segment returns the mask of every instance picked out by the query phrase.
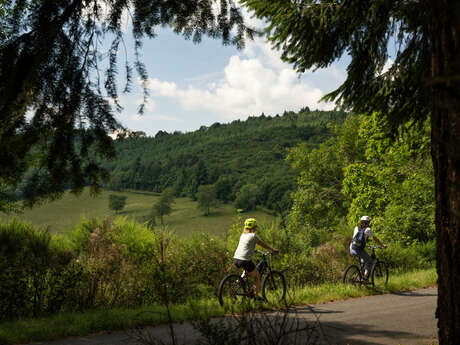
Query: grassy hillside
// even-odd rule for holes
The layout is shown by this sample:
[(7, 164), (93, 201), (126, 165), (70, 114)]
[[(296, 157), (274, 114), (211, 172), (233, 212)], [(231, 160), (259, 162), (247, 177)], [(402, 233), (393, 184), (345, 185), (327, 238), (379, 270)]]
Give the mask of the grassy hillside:
[[(69, 193), (65, 194), (63, 198), (25, 211), (22, 215), (7, 215), (0, 213), (0, 220), (6, 220), (14, 217), (31, 222), (34, 225), (41, 227), (48, 227), (51, 232), (63, 232), (71, 228), (83, 218), (116, 216), (108, 207), (108, 194), (127, 195), (126, 207), (118, 215), (133, 218), (140, 222), (144, 221), (152, 206), (158, 198), (158, 194), (146, 192), (134, 191), (120, 192), (104, 191), (96, 197), (92, 197), (86, 188), (83, 193), (77, 197)], [(236, 219), (237, 214), (233, 206), (229, 204), (224, 204), (218, 208), (213, 210), (210, 216), (203, 216), (203, 212), (197, 209), (197, 203), (188, 198), (177, 198), (171, 215), (165, 217), (166, 226), (181, 236), (203, 231), (219, 235), (225, 232)], [(262, 221), (268, 223), (274, 220), (274, 217), (261, 211), (257, 210), (242, 214), (246, 217), (255, 216)]]
[(302, 110), (298, 113), (286, 111), (283, 115), (250, 117), (245, 121), (238, 120), (227, 124), (216, 123), (209, 127), (202, 126), (199, 130), (188, 133), (176, 132), (172, 133), (160, 132), (153, 137), (136, 136), (115, 141), (116, 158), (103, 163), (111, 173), (111, 179), (106, 188), (116, 190), (146, 190), (160, 192), (169, 187), (173, 187), (177, 196), (186, 196), (195, 198), (199, 187), (203, 185), (215, 185), (217, 198), (223, 201), (235, 201), (239, 193), (245, 185), (257, 185), (257, 204), (281, 214), (290, 208), (290, 195), (296, 188), (298, 173), (286, 159), (290, 149), (303, 142), (309, 148), (316, 147), (333, 135), (330, 126), (343, 123), (348, 114), (343, 112)]

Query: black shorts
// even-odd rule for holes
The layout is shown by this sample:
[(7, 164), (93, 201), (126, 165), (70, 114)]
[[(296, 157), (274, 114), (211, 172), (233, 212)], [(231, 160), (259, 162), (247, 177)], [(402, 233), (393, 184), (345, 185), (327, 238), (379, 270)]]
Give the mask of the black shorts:
[(233, 260), (233, 264), (238, 268), (242, 268), (246, 270), (248, 273), (253, 272), (256, 267), (254, 263), (250, 260), (246, 261), (247, 260), (242, 260), (234, 258)]

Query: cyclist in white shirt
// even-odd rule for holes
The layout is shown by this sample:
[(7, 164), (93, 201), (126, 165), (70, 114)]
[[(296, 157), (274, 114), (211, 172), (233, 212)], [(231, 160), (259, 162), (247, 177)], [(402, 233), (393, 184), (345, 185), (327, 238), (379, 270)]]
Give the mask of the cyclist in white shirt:
[(236, 267), (244, 269), (248, 274), (254, 278), (254, 296), (256, 300), (263, 300), (258, 295), (260, 288), (260, 274), (252, 260), (252, 256), (254, 253), (256, 243), (257, 244), (266, 249), (274, 253), (278, 253), (278, 250), (274, 249), (264, 242), (256, 235), (257, 227), (257, 221), (253, 218), (249, 218), (245, 221), (243, 233), (241, 234), (238, 246), (235, 252), (233, 262)]
[(354, 228), (353, 239), (350, 245), (350, 254), (353, 255), (359, 256), (361, 260), (365, 265), (365, 279), (368, 279), (370, 272), (372, 267), (373, 261), (370, 255), (366, 252), (365, 247), (368, 239), (370, 238), (374, 239), (377, 244), (385, 249), (387, 246), (383, 244), (375, 235), (369, 226), (370, 224), (370, 217), (366, 216), (362, 216), (360, 220), (360, 224)]

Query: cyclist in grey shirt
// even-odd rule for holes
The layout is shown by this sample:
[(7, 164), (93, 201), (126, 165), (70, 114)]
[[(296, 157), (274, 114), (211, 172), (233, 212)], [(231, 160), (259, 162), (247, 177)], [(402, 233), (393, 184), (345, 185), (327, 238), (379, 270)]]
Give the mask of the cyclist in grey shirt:
[(254, 278), (254, 296), (256, 300), (263, 300), (258, 295), (260, 287), (260, 273), (251, 259), (255, 249), (255, 245), (257, 244), (274, 253), (278, 253), (278, 250), (274, 249), (261, 240), (256, 234), (257, 228), (257, 221), (253, 218), (249, 218), (245, 221), (243, 233), (241, 234), (238, 246), (235, 252), (233, 262), (236, 267), (244, 269), (248, 274)]
[[(368, 279), (373, 263), (371, 256), (366, 252), (365, 247), (368, 239), (373, 239), (377, 244), (383, 248), (387, 248), (375, 235), (369, 226), (370, 226), (370, 217), (366, 216), (362, 216), (359, 224), (354, 230), (352, 243), (351, 241), (350, 246), (350, 254), (353, 255), (359, 256), (361, 261), (365, 264), (365, 270), (364, 279)], [(362, 233), (362, 238), (359, 240), (357, 240), (360, 230)]]

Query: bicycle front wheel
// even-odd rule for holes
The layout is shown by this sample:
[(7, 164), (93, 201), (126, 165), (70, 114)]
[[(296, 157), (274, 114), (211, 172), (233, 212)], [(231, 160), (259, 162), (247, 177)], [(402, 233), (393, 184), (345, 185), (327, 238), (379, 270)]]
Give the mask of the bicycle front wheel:
[(286, 283), (284, 275), (279, 271), (275, 270), (267, 273), (263, 279), (262, 284), (262, 294), (264, 299), (268, 302), (274, 304), (281, 302), (285, 298), (286, 294)]
[(375, 286), (385, 286), (388, 282), (389, 273), (387, 265), (383, 262), (381, 261), (377, 261), (373, 269), (371, 278), (372, 280), (372, 284)]
[(221, 306), (235, 306), (242, 303), (244, 298), (248, 295), (247, 292), (246, 284), (243, 278), (236, 274), (229, 274), (222, 280), (219, 286), (218, 292), (218, 296), (219, 302)]
[(357, 265), (349, 265), (345, 270), (344, 272), (343, 281), (344, 284), (350, 284), (356, 286), (360, 286), (362, 281), (362, 278), (360, 270)]

